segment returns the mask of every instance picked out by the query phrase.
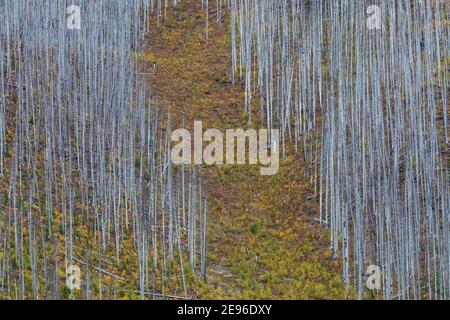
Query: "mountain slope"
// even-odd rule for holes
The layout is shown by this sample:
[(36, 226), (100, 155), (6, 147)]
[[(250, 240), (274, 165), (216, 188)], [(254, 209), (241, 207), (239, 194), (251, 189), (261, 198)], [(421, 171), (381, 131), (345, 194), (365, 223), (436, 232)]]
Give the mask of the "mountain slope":
[[(258, 166), (238, 166), (204, 167), (203, 176), (207, 188), (209, 203), (208, 230), (208, 256), (206, 281), (198, 280), (193, 285), (194, 298), (242, 298), (257, 299), (261, 298), (314, 299), (324, 298), (337, 299), (352, 297), (340, 280), (340, 259), (332, 258), (327, 230), (320, 227), (314, 219), (317, 215), (318, 201), (309, 180), (303, 174), (304, 163), (296, 157), (289, 157), (280, 162), (280, 172), (272, 177), (260, 177)], [(203, 128), (245, 128), (247, 117), (243, 112), (244, 90), (240, 83), (232, 84), (229, 34), (229, 18), (223, 15), (221, 23), (209, 20), (208, 39), (205, 30), (205, 13), (199, 2), (191, 3), (182, 1), (175, 10), (169, 10), (165, 19), (154, 23), (141, 59), (142, 67), (146, 68), (155, 62), (157, 66), (157, 73), (149, 78), (149, 84), (164, 111), (169, 109), (176, 125), (192, 129), (193, 121), (203, 121)], [(257, 127), (257, 117), (253, 118), (252, 126)], [(209, 19), (216, 16), (211, 9)]]

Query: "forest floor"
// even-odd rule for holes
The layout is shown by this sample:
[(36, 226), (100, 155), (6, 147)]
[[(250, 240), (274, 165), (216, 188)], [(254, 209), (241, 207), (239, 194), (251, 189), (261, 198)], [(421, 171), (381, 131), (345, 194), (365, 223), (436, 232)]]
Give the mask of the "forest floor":
[[(207, 299), (237, 298), (252, 299), (339, 299), (352, 297), (352, 292), (347, 290), (341, 280), (341, 263), (339, 258), (333, 258), (328, 231), (320, 226), (314, 218), (318, 217), (318, 200), (309, 179), (303, 175), (304, 165), (299, 157), (290, 156), (280, 162), (280, 172), (272, 177), (260, 177), (259, 167), (246, 165), (205, 167), (202, 174), (208, 194), (207, 273), (205, 281), (196, 279), (191, 285), (193, 297)], [(177, 127), (193, 128), (193, 121), (202, 121), (204, 130), (210, 128), (246, 128), (247, 118), (243, 113), (244, 91), (242, 82), (231, 83), (231, 59), (229, 18), (225, 12), (220, 25), (215, 18), (215, 7), (211, 9), (207, 41), (205, 26), (205, 13), (199, 1), (180, 1), (178, 7), (167, 11), (167, 16), (154, 24), (140, 61), (144, 67), (156, 61), (157, 73), (149, 78), (149, 85), (163, 111), (170, 111)]]

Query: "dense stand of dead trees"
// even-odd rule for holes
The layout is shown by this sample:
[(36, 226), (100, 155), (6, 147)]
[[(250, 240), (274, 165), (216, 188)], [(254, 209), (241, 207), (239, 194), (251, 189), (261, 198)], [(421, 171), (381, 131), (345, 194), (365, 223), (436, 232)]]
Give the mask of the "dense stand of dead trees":
[[(66, 267), (77, 264), (82, 270), (81, 298), (111, 298), (111, 292), (137, 292), (143, 297), (161, 298), (176, 292), (183, 297), (189, 297), (185, 272), (204, 276), (206, 268), (206, 206), (198, 170), (191, 168), (173, 168), (170, 159), (170, 122), (149, 91), (147, 81), (139, 72), (136, 61), (142, 38), (149, 28), (151, 15), (158, 20), (167, 6), (167, 1), (142, 0), (132, 1), (0, 0), (0, 155), (1, 203), (0, 212), (0, 297), (19, 299), (63, 298)], [(77, 4), (81, 9), (81, 30), (69, 30), (66, 23), (66, 8)], [(167, 283), (178, 272), (180, 281)], [(116, 280), (123, 280), (120, 285), (114, 285)]]
[[(383, 274), (382, 297), (406, 299), (450, 299), (450, 201), (448, 153), (449, 135), (448, 125), (450, 34), (450, 2), (422, 0), (377, 1), (229, 0), (232, 42), (232, 66), (236, 76), (244, 79), (246, 84), (245, 110), (250, 121), (255, 113), (259, 114), (262, 125), (281, 129), (283, 154), (288, 142), (293, 142), (310, 164), (305, 173), (311, 177), (321, 200), (320, 221), (330, 228), (332, 249), (343, 259), (343, 279), (348, 284), (353, 283), (359, 298), (369, 297), (365, 288), (366, 270), (369, 265), (380, 265)], [(373, 12), (367, 8), (378, 5), (381, 29), (369, 27), (368, 20)], [(256, 92), (260, 98), (260, 110), (250, 109)]]
[[(134, 54), (139, 51), (140, 40), (149, 27), (150, 12), (154, 11), (158, 20), (175, 1), (76, 1), (82, 8), (83, 27), (80, 31), (66, 30), (64, 12), (73, 1), (54, 0), (0, 0), (0, 160), (2, 203), (0, 212), (0, 295), (15, 298), (60, 298), (60, 271), (70, 264), (82, 261), (86, 266), (85, 297), (102, 296), (102, 284), (90, 272), (108, 273), (107, 265), (121, 262), (128, 248), (124, 244), (131, 239), (136, 254), (139, 282), (135, 288), (116, 288), (117, 292), (137, 290), (141, 296), (165, 297), (165, 282), (170, 276), (173, 264), (177, 264), (181, 273), (180, 290), (187, 296), (185, 273), (188, 267), (205, 274), (206, 234), (206, 208), (198, 172), (193, 169), (172, 167), (169, 158), (170, 122), (158, 108), (137, 71)], [(450, 202), (448, 156), (448, 109), (450, 38), (449, 25), (450, 5), (449, 1), (413, 0), (386, 1), (216, 0), (217, 21), (221, 21), (222, 6), (228, 7), (231, 21), (231, 48), (233, 79), (244, 78), (246, 85), (245, 109), (249, 123), (257, 112), (263, 126), (281, 129), (283, 155), (291, 142), (310, 164), (306, 169), (319, 195), (321, 207), (319, 221), (330, 229), (332, 249), (343, 261), (343, 280), (353, 284), (359, 297), (366, 298), (365, 272), (368, 265), (379, 265), (383, 272), (382, 298), (450, 299)], [(367, 8), (373, 4), (380, 8), (381, 30), (367, 28)], [(201, 0), (208, 18), (212, 1)], [(260, 110), (251, 110), (257, 92)]]

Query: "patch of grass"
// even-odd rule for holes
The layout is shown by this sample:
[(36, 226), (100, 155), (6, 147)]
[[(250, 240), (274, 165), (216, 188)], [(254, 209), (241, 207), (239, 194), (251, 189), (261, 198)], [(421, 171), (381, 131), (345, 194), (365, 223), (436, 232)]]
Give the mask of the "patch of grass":
[[(329, 249), (329, 238), (326, 230), (320, 228), (313, 219), (318, 209), (317, 199), (308, 199), (307, 195), (312, 192), (310, 182), (303, 177), (303, 165), (299, 159), (291, 157), (282, 161), (279, 174), (271, 177), (260, 177), (259, 166), (233, 166), (227, 165), (203, 168), (209, 197), (207, 272), (205, 281), (189, 276), (189, 284), (194, 297), (208, 299), (240, 298), (245, 299), (275, 299), (322, 298), (336, 299), (352, 297), (340, 280), (341, 265), (339, 261), (333, 259)], [(195, 120), (203, 120), (203, 127), (220, 129), (245, 127), (250, 115), (243, 111), (244, 91), (241, 85), (231, 83), (231, 71), (229, 29), (210, 23), (209, 40), (205, 40), (204, 18), (198, 5), (181, 3), (174, 13), (175, 17), (183, 15), (183, 19), (169, 19), (163, 22), (159, 33), (152, 35), (152, 39), (162, 44), (149, 47), (146, 54), (158, 61), (158, 75), (152, 85), (156, 87), (159, 96), (163, 97), (162, 106), (170, 108), (175, 124), (190, 128)], [(256, 104), (259, 99), (254, 97), (251, 127), (258, 128), (260, 122)], [(228, 17), (224, 17), (224, 22), (229, 21)]]

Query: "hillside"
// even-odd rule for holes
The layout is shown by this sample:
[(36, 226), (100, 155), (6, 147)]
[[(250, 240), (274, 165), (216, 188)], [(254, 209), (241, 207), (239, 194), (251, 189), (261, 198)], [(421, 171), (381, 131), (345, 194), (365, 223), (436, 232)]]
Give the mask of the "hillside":
[(55, 0), (0, 0), (0, 146), (0, 299), (21, 300), (127, 299), (132, 300), (245, 299), (358, 299), (391, 300), (450, 299), (450, 160), (448, 111), (450, 98), (450, 2), (434, 0), (371, 1), (249, 0), (137, 0), (133, 1)]
[[(329, 233), (314, 220), (318, 215), (318, 200), (308, 178), (303, 175), (303, 165), (301, 158), (292, 156), (282, 161), (279, 173), (272, 177), (260, 177), (258, 166), (222, 166), (204, 167), (202, 175), (207, 187), (209, 212), (208, 217), (208, 264), (206, 281), (197, 281), (193, 289), (197, 298), (292, 299), (341, 299), (349, 296), (340, 278), (340, 261), (331, 257)], [(147, 36), (149, 45), (144, 48), (143, 59), (146, 63), (156, 62), (158, 71), (155, 76), (148, 77), (151, 91), (157, 94), (161, 106), (171, 113), (180, 127), (192, 127), (194, 121), (203, 121), (203, 127), (221, 129), (246, 127), (246, 118), (243, 112), (244, 91), (240, 83), (232, 84), (229, 32), (229, 16), (223, 15), (221, 25), (216, 21), (210, 22), (208, 31), (209, 39), (205, 38), (205, 13), (200, 4), (181, 2), (177, 8), (169, 11), (165, 19), (152, 25), (152, 31)], [(254, 117), (252, 126), (258, 126), (258, 121)], [(211, 20), (215, 13), (211, 10)]]

